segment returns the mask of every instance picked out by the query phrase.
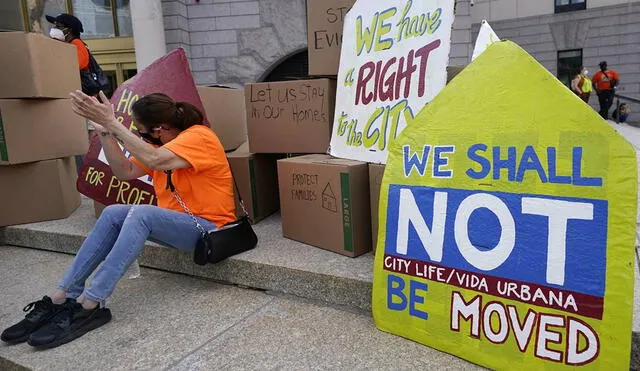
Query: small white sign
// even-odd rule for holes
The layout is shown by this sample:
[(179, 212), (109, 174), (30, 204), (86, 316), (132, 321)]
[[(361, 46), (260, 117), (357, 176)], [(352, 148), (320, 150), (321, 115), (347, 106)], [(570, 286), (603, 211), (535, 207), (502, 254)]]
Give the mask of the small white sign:
[[(104, 152), (104, 148), (101, 148), (98, 158), (98, 160), (108, 165), (109, 165), (109, 163)], [(152, 180), (151, 176), (147, 175), (145, 175), (137, 179), (139, 180), (153, 186)], [(119, 144), (118, 144), (125, 156), (129, 158), (133, 156)]]
[(490, 44), (501, 41), (497, 35), (486, 20), (483, 20), (481, 26), (476, 42), (473, 53), (472, 57), (472, 61), (474, 60), (487, 49)]

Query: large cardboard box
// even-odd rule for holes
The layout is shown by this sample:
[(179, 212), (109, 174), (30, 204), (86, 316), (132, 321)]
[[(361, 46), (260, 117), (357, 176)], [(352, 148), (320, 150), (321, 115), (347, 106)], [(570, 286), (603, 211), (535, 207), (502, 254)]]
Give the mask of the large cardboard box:
[(76, 189), (76, 182), (77, 176), (75, 159), (71, 156), (63, 159), (57, 159), (18, 165), (0, 167), (0, 206), (0, 226), (6, 226), (66, 218), (81, 204), (80, 195)]
[(326, 155), (308, 155), (278, 161), (278, 175), (280, 195), (283, 233), (285, 237), (351, 257), (355, 257), (371, 250), (370, 210), (368, 164), (363, 162), (332, 158)]
[(89, 144), (86, 122), (72, 111), (70, 99), (30, 99), (0, 99), (0, 165), (8, 165), (52, 159), (76, 155), (83, 155), (87, 152)]
[(11, 32), (0, 32), (0, 70), (2, 74), (0, 81), (0, 98), (68, 98), (70, 92), (81, 88), (77, 53), (75, 46), (49, 38), (37, 33)]
[(343, 35), (344, 18), (355, 2), (355, 0), (307, 0), (308, 36), (308, 47), (309, 75), (338, 75), (339, 61)]
[(236, 89), (220, 86), (206, 87), (200, 85), (197, 89), (203, 104), (207, 118), (211, 124), (211, 128), (217, 135), (221, 141), (225, 151), (231, 151), (236, 149), (247, 140), (247, 130), (245, 100), (244, 92), (240, 89)]
[(370, 197), (371, 219), (372, 243), (373, 251), (376, 252), (379, 214), (379, 202), (381, 186), (382, 181), (385, 168), (385, 164), (369, 164), (369, 181)]
[(322, 79), (280, 82), (246, 84), (245, 89), (250, 150), (254, 153), (326, 153), (328, 148), (331, 134), (334, 113), (336, 85), (336, 80)]
[[(283, 155), (267, 154), (251, 154), (247, 142), (235, 151), (227, 155), (233, 175), (248, 213), (253, 222), (256, 223), (279, 210), (279, 200), (277, 172), (277, 160), (283, 157)], [(239, 217), (244, 214), (236, 196), (236, 213)]]

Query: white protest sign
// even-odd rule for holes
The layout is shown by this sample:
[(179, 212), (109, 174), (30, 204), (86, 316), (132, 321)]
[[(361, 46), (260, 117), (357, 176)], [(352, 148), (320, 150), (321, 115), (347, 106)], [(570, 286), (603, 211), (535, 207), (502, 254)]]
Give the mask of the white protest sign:
[[(102, 148), (97, 159), (106, 165), (110, 165), (103, 148)], [(139, 180), (152, 186), (153, 186), (152, 180), (151, 176), (147, 175), (145, 175), (137, 179)], [(123, 152), (127, 158), (131, 158), (132, 156), (129, 152), (122, 147), (122, 145), (118, 144), (118, 145)]]
[(449, 55), (451, 32), (454, 16), (454, 0), (436, 0), (424, 1), (398, 0), (375, 2), (367, 0), (358, 0), (345, 19), (336, 97), (336, 108), (330, 150), (330, 154), (337, 157), (377, 163), (386, 163), (390, 141), (396, 138), (413, 118), (445, 87), (447, 76), (446, 69)]
[(488, 46), (496, 42), (501, 41), (497, 35), (486, 20), (483, 20), (481, 26), (475, 45), (472, 57), (472, 61), (474, 60), (487, 49)]

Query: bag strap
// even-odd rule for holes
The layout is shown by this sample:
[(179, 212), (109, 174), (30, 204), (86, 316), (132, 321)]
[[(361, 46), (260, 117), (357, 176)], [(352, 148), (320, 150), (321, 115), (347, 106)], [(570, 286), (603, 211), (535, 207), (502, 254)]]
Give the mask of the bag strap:
[(79, 39), (84, 45), (88, 53), (89, 59), (89, 63), (87, 69), (88, 70), (92, 73), (95, 73), (94, 69), (92, 67), (92, 62), (97, 63), (95, 60), (91, 51), (87, 44), (81, 39)]
[(171, 181), (171, 175), (173, 171), (169, 170), (164, 172), (167, 174), (167, 188), (171, 190), (172, 195), (181, 206), (184, 210), (192, 219), (198, 230), (203, 238), (206, 236), (206, 232), (203, 226), (199, 222), (193, 213), (188, 207), (177, 192)]
[[(182, 199), (175, 188), (171, 178), (173, 170), (168, 170), (164, 172), (167, 176), (166, 190), (167, 189), (171, 190), (172, 195), (184, 210), (188, 214), (191, 216), (197, 228), (200, 232), (203, 237), (206, 235), (206, 232), (193, 213)], [(228, 162), (229, 166), (236, 192), (238, 196), (239, 202), (242, 209), (245, 217), (248, 217), (248, 213), (245, 205), (240, 193), (239, 188), (231, 170), (230, 162)]]

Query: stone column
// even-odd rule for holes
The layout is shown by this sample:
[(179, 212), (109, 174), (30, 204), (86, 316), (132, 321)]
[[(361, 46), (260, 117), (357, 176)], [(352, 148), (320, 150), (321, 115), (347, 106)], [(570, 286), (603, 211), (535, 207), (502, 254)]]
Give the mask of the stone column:
[(141, 70), (166, 53), (165, 35), (161, 0), (136, 0), (130, 2), (135, 49), (137, 69)]

